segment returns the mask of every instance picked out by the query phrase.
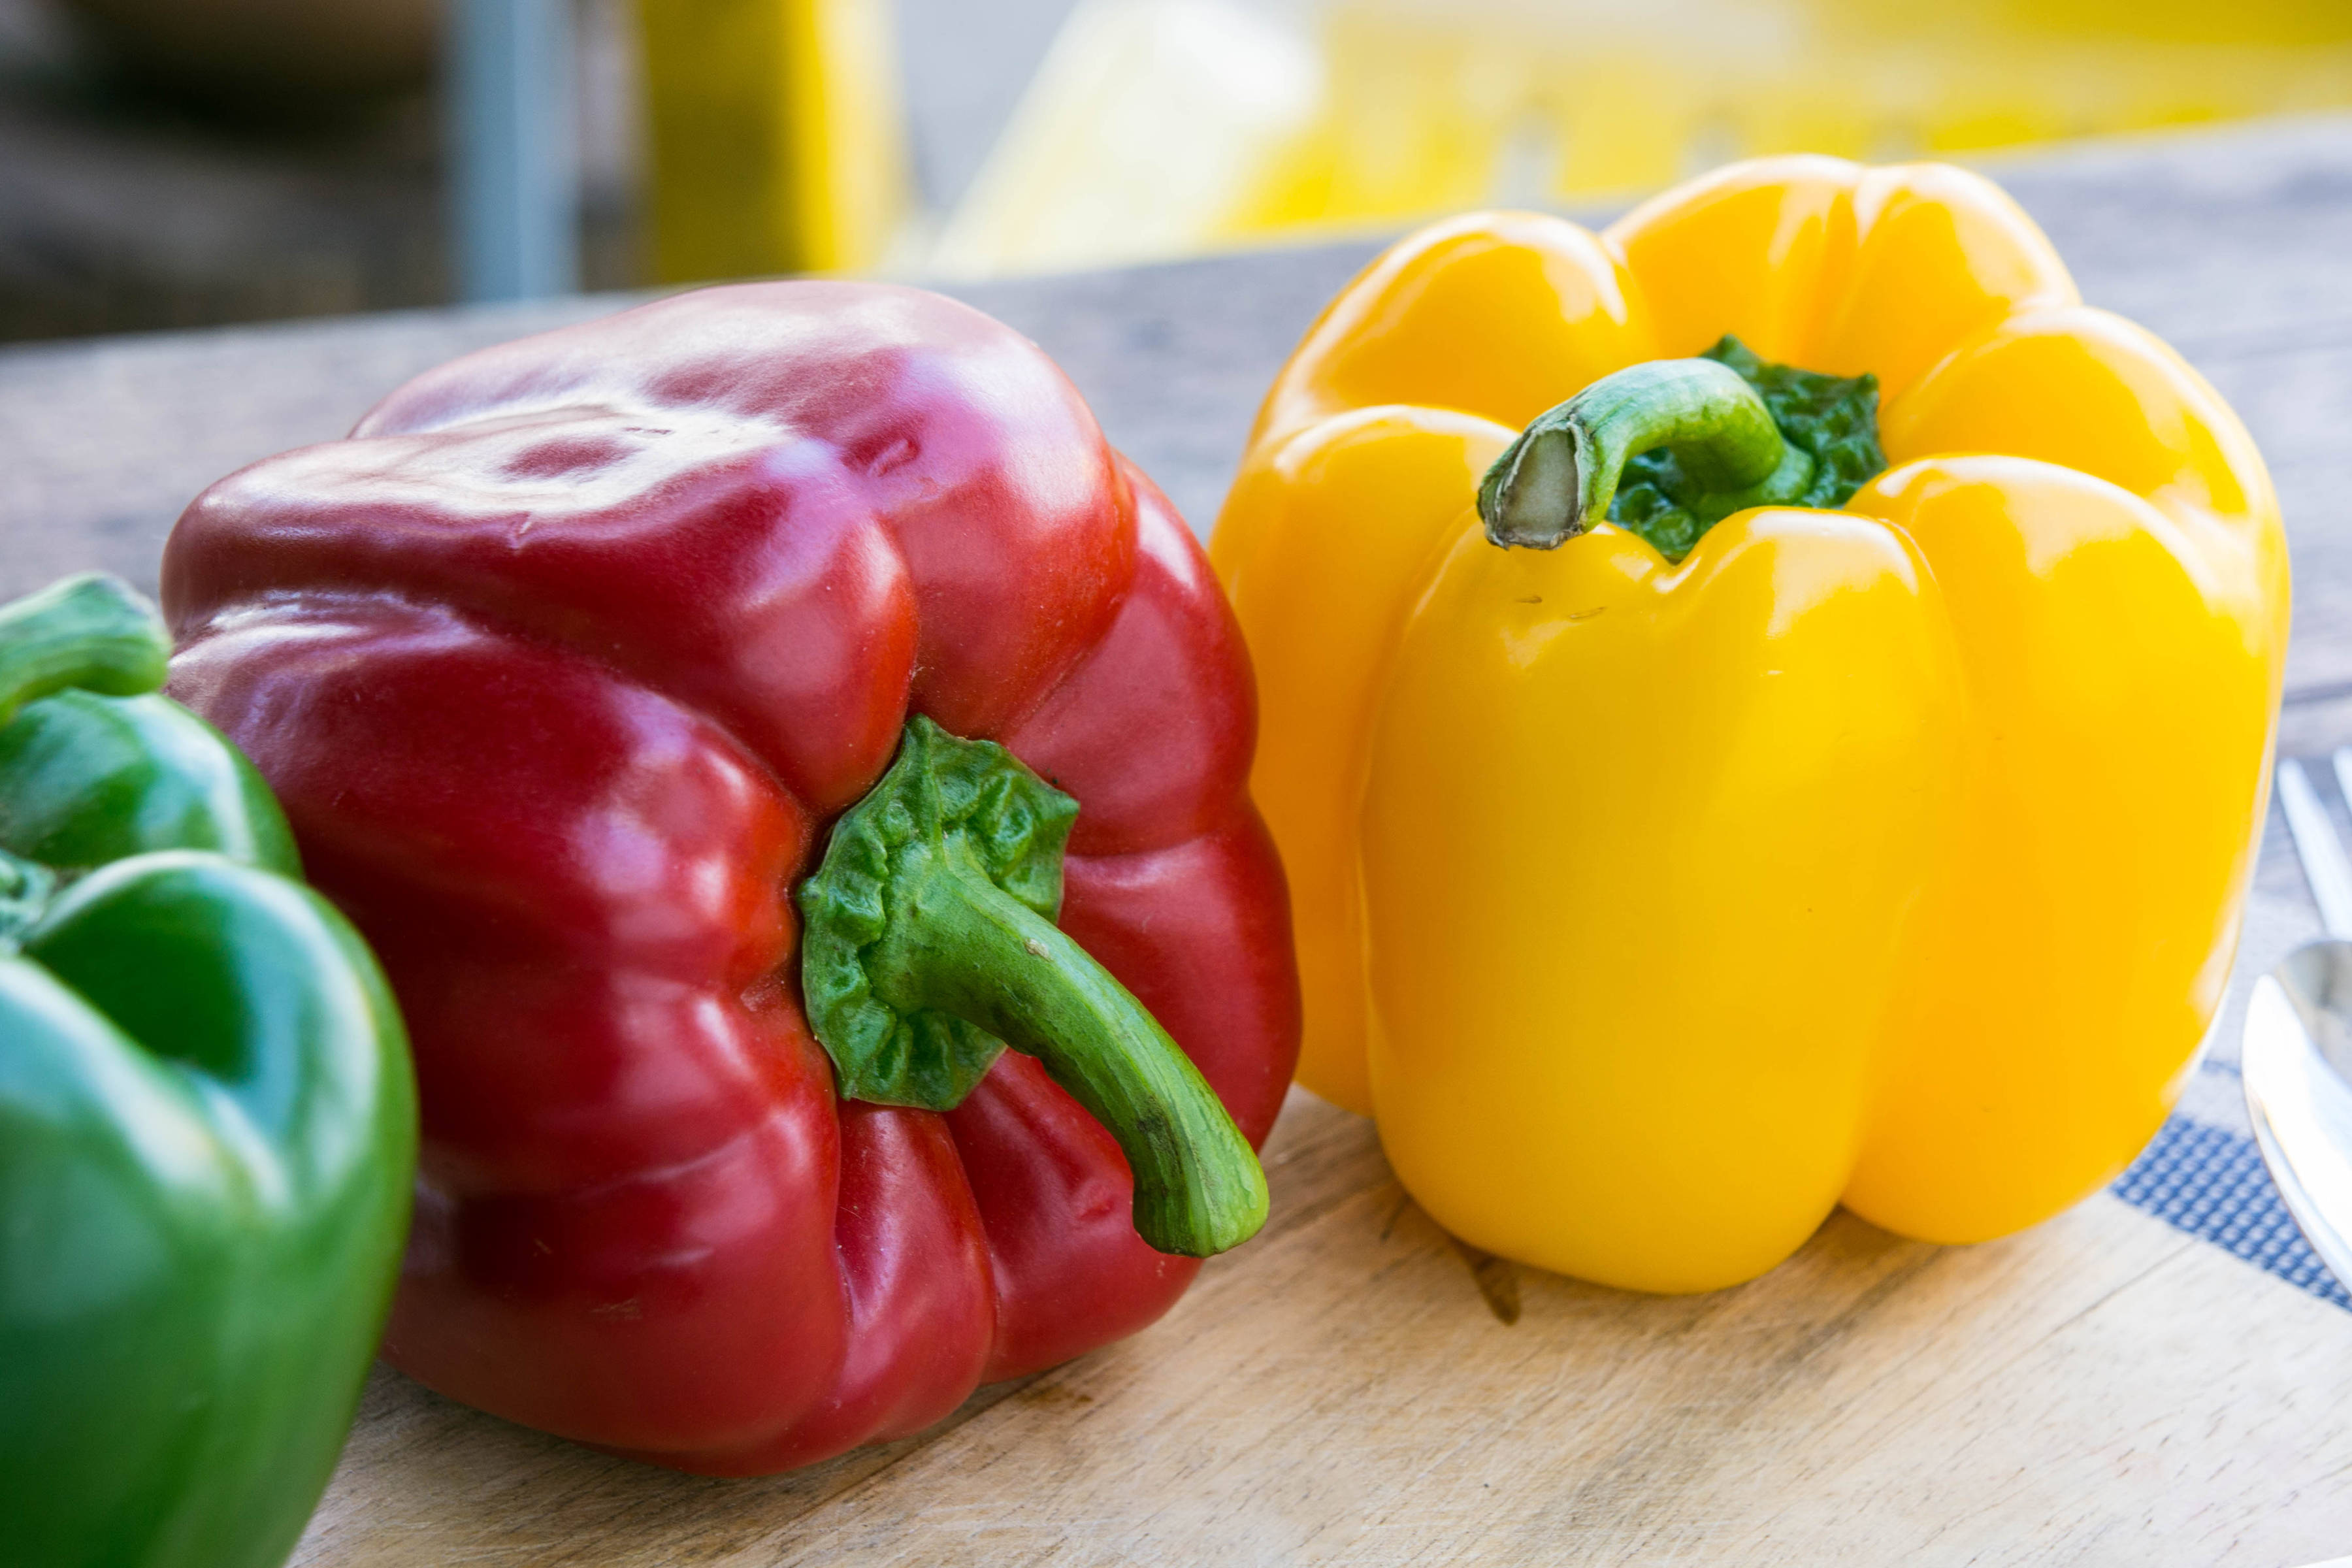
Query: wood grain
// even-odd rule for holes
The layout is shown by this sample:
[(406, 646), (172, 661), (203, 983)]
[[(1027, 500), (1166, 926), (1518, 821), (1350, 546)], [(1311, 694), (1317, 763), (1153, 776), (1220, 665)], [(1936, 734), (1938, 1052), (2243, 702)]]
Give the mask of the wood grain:
[(1646, 1299), (1520, 1269), (1518, 1322), (1498, 1322), (1461, 1256), (1391, 1179), (1369, 1124), (1296, 1091), (1267, 1153), (1277, 1218), (1263, 1238), (1209, 1267), (1197, 1289), (1152, 1331), (1022, 1384), (985, 1391), (940, 1430), (788, 1477), (741, 1483), (682, 1477), (600, 1457), (458, 1407), (380, 1369), (342, 1468), (295, 1561), (310, 1565), (941, 1563), (1661, 1563), (2294, 1565), (2352, 1546), (2352, 1317), (2103, 1195), (2028, 1235), (1969, 1249), (1903, 1242), (1841, 1214), (1789, 1265), (1752, 1285), (1703, 1298)]

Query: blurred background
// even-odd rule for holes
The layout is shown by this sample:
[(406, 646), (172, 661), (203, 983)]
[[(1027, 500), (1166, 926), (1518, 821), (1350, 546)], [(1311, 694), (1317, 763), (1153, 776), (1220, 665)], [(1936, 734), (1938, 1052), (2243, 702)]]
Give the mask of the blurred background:
[(0, 0), (0, 339), (49, 338), (822, 269), (967, 279), (1076, 268), (1403, 227), (1419, 217), (1490, 202), (1591, 211), (1733, 156), (1798, 149), (1870, 158), (1987, 153), (2078, 138), (2352, 105), (2352, 3), (2340, 0)]

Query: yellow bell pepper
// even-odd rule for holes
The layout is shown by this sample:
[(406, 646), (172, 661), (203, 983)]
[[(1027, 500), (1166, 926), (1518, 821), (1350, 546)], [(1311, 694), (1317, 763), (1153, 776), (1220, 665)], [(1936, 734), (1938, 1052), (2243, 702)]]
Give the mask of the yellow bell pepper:
[[(1260, 675), (1263, 728), (1253, 786), (1288, 864), (1306, 994), (1305, 1084), (1376, 1119), (1399, 1177), (1434, 1219), (1477, 1247), (1598, 1281), (1660, 1292), (1707, 1289), (1755, 1277), (1791, 1253), (1838, 1203), (1903, 1236), (1969, 1243), (2033, 1225), (2114, 1178), (2165, 1119), (2223, 994), (2263, 807), (2288, 623), (2288, 563), (2273, 488), (2247, 433), (2212, 389), (2152, 334), (2085, 306), (2045, 237), (1994, 185), (1960, 169), (1793, 157), (1739, 163), (1660, 196), (1599, 235), (1547, 216), (1481, 213), (1425, 228), (1380, 257), (1323, 314), (1273, 386), (1211, 545)], [(1696, 356), (1727, 335), (1864, 411), (1874, 376), (1885, 468), (1843, 499), (1745, 373)], [(1627, 521), (1633, 490), (1686, 501), (1685, 538)]]

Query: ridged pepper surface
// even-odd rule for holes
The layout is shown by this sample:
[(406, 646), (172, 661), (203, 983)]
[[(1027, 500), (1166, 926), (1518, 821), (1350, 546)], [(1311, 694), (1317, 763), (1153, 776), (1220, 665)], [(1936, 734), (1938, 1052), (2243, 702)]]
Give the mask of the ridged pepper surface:
[(2112, 1179), (2160, 1125), (2223, 994), (2263, 810), (2288, 622), (2288, 567), (2273, 490), (2246, 431), (2208, 384), (2149, 332), (2085, 305), (2044, 237), (1989, 182), (1954, 168), (1783, 158), (1736, 165), (1665, 194), (1599, 234), (1535, 214), (1480, 213), (1423, 230), (1373, 262), (1316, 323), (1271, 390), (1212, 543), (1259, 670), (1265, 731), (1253, 783), (1291, 873), (1306, 1000), (1303, 1081), (1377, 1120), (1399, 1176), (1439, 1222), (1488, 1250), (1622, 1286), (1689, 1291), (1748, 1279), (1790, 1254), (1839, 1202), (1903, 1235), (1958, 1243), (2037, 1222)]
[(1249, 1148), (1270, 1128), (1295, 1061), (1297, 998), (1280, 866), (1246, 794), (1255, 697), (1240, 637), (1199, 547), (1160, 492), (1108, 447), (1076, 391), (1032, 343), (964, 306), (907, 288), (800, 281), (708, 289), (469, 356), (398, 389), (342, 440), (271, 458), (215, 485), (180, 521), (164, 561), (164, 604), (182, 644), (172, 689), (239, 741), (281, 795), (311, 870), (376, 944), (413, 1026), (425, 1123), (416, 1226), (386, 1353), (425, 1384), (505, 1416), (656, 1462), (715, 1473), (770, 1472), (928, 1426), (982, 1383), (1045, 1367), (1144, 1326), (1169, 1307), (1209, 1253), (1255, 1227), (1265, 1192)]
[(15, 1568), (274, 1568), (289, 1552), (334, 1468), (376, 1348), (402, 1255), (415, 1170), (415, 1104), (402, 1026), (380, 972), (345, 920), (302, 883), (287, 824), (250, 764), (205, 722), (160, 695), (169, 645), (155, 611), (115, 579), (91, 576), (0, 606), (0, 1559)]

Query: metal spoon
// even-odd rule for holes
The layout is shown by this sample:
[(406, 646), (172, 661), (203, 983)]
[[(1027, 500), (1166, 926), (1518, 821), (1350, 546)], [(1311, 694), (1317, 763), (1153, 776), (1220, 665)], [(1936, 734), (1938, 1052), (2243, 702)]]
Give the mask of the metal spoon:
[[(2352, 1285), (2352, 868), (2323, 805), (2300, 764), (2290, 758), (2278, 764), (2277, 786), (2298, 856), (2328, 936), (2299, 948), (2254, 984), (2242, 1037), (2242, 1079), (2253, 1131), (2271, 1175), (2306, 1240), (2340, 1281)], [(2352, 800), (2352, 747), (2336, 751), (2333, 763), (2347, 800)]]

